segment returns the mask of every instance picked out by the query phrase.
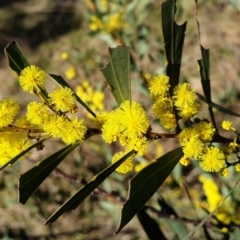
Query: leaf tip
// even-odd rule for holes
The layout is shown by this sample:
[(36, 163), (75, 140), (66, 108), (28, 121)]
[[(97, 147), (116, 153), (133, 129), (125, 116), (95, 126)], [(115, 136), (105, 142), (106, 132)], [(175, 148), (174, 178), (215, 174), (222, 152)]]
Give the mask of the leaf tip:
[(44, 223), (44, 225), (46, 225), (50, 223), (51, 223), (51, 221), (49, 217)]

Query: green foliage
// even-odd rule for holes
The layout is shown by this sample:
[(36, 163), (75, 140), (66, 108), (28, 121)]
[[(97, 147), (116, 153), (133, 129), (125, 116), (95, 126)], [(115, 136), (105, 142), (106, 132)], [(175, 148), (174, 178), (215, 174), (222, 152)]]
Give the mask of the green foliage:
[(151, 218), (147, 212), (146, 209), (142, 208), (142, 210), (141, 208), (137, 214), (137, 216), (148, 237), (150, 239), (155, 239), (159, 238), (163, 240), (167, 240), (166, 239), (163, 233), (159, 227), (158, 224), (155, 219)]
[(108, 84), (108, 86), (112, 92), (112, 93), (116, 100), (119, 105), (123, 102), (127, 100), (131, 100), (131, 93), (130, 72), (130, 51), (129, 47), (121, 46), (119, 46), (116, 48), (109, 49), (109, 53), (110, 61), (105, 68), (101, 69), (105, 77)]
[(166, 72), (166, 73), (168, 77), (169, 75), (171, 88), (170, 91), (171, 96), (174, 88), (179, 82), (180, 71), (182, 54), (185, 34), (187, 23), (185, 22), (184, 24), (180, 25), (176, 24), (174, 20), (174, 16), (176, 11), (176, 6), (175, 4), (176, 0), (170, 0), (163, 3), (161, 12), (162, 14), (162, 28), (164, 39), (166, 58), (167, 63)]
[(23, 204), (25, 204), (29, 198), (33, 193), (49, 175), (66, 157), (67, 156), (80, 144), (75, 144), (73, 145), (69, 145), (56, 152), (50, 156), (40, 162), (36, 164), (36, 166), (20, 176), (19, 183), (19, 202)]
[(200, 73), (202, 86), (204, 93), (208, 106), (209, 111), (211, 118), (212, 121), (216, 129), (217, 129), (216, 125), (212, 108), (211, 94), (210, 77), (210, 64), (209, 55), (209, 51), (208, 49), (204, 49), (200, 44), (201, 53), (202, 55), (202, 59), (198, 60), (198, 64), (200, 69)]
[(70, 198), (54, 213), (48, 218), (45, 224), (50, 223), (55, 221), (64, 213), (68, 211), (73, 210), (81, 204), (83, 200), (91, 194), (108, 176), (118, 167), (129, 157), (135, 152), (131, 151), (120, 159), (118, 161), (102, 171), (100, 173), (93, 177), (91, 181), (82, 188), (75, 194)]
[(16, 75), (20, 75), (20, 73), (25, 67), (29, 66), (29, 64), (26, 59), (22, 53), (20, 48), (16, 41), (12, 41), (14, 42), (9, 43), (7, 47), (5, 49), (5, 53), (9, 63), (9, 65), (12, 69), (14, 71), (18, 74)]
[(124, 203), (121, 217), (120, 224), (116, 233), (120, 231), (134, 216), (146, 203), (158, 189), (163, 183), (172, 171), (183, 155), (182, 150), (178, 148), (174, 150), (155, 160), (146, 167), (141, 171), (130, 181), (129, 188), (129, 193), (127, 201)]

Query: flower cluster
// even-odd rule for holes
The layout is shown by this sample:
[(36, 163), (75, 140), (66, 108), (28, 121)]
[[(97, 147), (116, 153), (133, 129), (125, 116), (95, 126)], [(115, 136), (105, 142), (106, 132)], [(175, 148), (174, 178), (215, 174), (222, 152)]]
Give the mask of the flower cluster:
[(8, 98), (9, 99), (4, 99), (0, 101), (0, 128), (5, 127), (12, 123), (14, 119), (18, 113), (20, 109), (19, 105), (15, 100)]
[[(228, 163), (228, 167), (231, 166), (235, 166), (235, 170), (238, 172), (240, 172), (240, 166), (239, 149), (240, 151), (239, 144), (239, 131), (237, 131), (233, 125), (233, 123), (229, 121), (224, 120), (222, 123), (222, 128), (227, 131), (232, 131), (232, 132), (235, 136), (231, 142), (230, 141), (228, 148), (224, 151), (226, 151), (226, 155), (229, 156), (232, 154), (236, 154), (238, 161), (234, 163)], [(226, 169), (223, 169), (221, 173), (222, 173), (223, 176), (228, 176), (229, 174), (229, 169), (225, 168)]]
[[(201, 168), (207, 172), (221, 172), (222, 176), (227, 176), (229, 172), (225, 154), (218, 148), (210, 144), (213, 138), (215, 131), (214, 125), (206, 120), (192, 119), (197, 113), (199, 108), (196, 93), (188, 83), (178, 84), (173, 90), (173, 96), (170, 95), (170, 85), (168, 76), (161, 74), (156, 74), (148, 79), (150, 95), (154, 102), (153, 107), (153, 113), (157, 117), (164, 128), (169, 131), (180, 130), (179, 141), (183, 151), (184, 155), (179, 162), (187, 167), (191, 159), (198, 160)], [(61, 86), (49, 93), (45, 88), (45, 83), (47, 74), (41, 69), (35, 66), (27, 66), (20, 74), (20, 84), (25, 91), (36, 94), (41, 100), (41, 102), (33, 101), (28, 104), (26, 115), (16, 121), (14, 127), (29, 129), (31, 133), (36, 132), (56, 138), (60, 138), (67, 144), (81, 143), (84, 140), (87, 129), (85, 121), (72, 115), (78, 111), (75, 93), (68, 87)], [(118, 153), (113, 157), (112, 162), (116, 161), (129, 151), (134, 150), (138, 155), (142, 156), (147, 153), (148, 144), (150, 140), (149, 136), (151, 128), (145, 111), (140, 103), (132, 101), (125, 101), (116, 109), (108, 113), (103, 112), (97, 115), (96, 120), (98, 125), (101, 129), (103, 139), (108, 143), (119, 142), (125, 149), (125, 151)], [(88, 81), (84, 81), (81, 85), (77, 86), (76, 91), (77, 95), (92, 109), (98, 111), (103, 109), (103, 105), (104, 93), (93, 90)], [(10, 159), (16, 152), (12, 151), (10, 155), (7, 150), (11, 140), (19, 150), (25, 149), (31, 144), (30, 139), (36, 137), (31, 136), (31, 138), (25, 134), (21, 134), (13, 140), (13, 136), (5, 129), (1, 134), (1, 142), (0, 151), (4, 159)], [(5, 99), (0, 102), (0, 128), (9, 128), (17, 114), (19, 110), (18, 103), (11, 99)], [(133, 160), (131, 156), (116, 170), (122, 174), (134, 169)], [(224, 121), (222, 127), (226, 130), (232, 130), (236, 132), (230, 121)], [(178, 124), (178, 119), (182, 119), (191, 126), (181, 130)], [(234, 141), (229, 144), (230, 152), (237, 152), (239, 148), (237, 143)], [(239, 164), (236, 163), (236, 170), (239, 171)], [(65, 53), (62, 58), (67, 59), (68, 57)]]
[(19, 81), (24, 91), (31, 93), (35, 93), (42, 101), (41, 102), (33, 101), (28, 104), (26, 115), (15, 119), (20, 109), (18, 103), (12, 99), (4, 99), (0, 101), (0, 165), (3, 165), (18, 154), (30, 146), (32, 139), (38, 139), (40, 136), (47, 135), (51, 137), (61, 138), (66, 144), (72, 144), (77, 142), (81, 142), (84, 140), (87, 129), (85, 121), (74, 116), (67, 116), (68, 112), (72, 114), (77, 112), (76, 98), (72, 90), (66, 87), (59, 87), (50, 93), (45, 89), (46, 73), (41, 69), (33, 65), (31, 65), (23, 69), (20, 74)]
[[(102, 136), (104, 140), (108, 143), (119, 141), (122, 146), (126, 147), (126, 152), (131, 150), (135, 150), (141, 156), (147, 152), (148, 139), (146, 138), (146, 134), (149, 129), (150, 125), (148, 119), (144, 110), (142, 106), (137, 102), (124, 101), (117, 109), (112, 111), (106, 115), (105, 120), (102, 119), (100, 114), (100, 118), (99, 122), (102, 122)], [(128, 167), (128, 171), (132, 170), (133, 166), (127, 161), (121, 165), (125, 168), (127, 163), (132, 168)]]
[[(90, 108), (90, 109), (96, 113), (103, 110), (104, 108), (103, 102), (104, 100), (104, 96), (103, 92), (99, 91), (93, 89), (89, 82), (86, 80), (82, 82), (82, 84), (77, 86), (76, 89), (76, 93)], [(87, 116), (92, 119), (92, 115), (87, 112)]]
[(206, 210), (210, 212), (214, 211), (217, 207), (217, 212), (214, 214), (217, 219), (224, 224), (227, 225), (234, 223), (238, 225), (240, 224), (239, 216), (238, 213), (240, 213), (240, 208), (235, 204), (228, 199), (228, 201), (225, 201), (222, 205), (221, 202), (223, 201), (223, 197), (220, 192), (218, 186), (212, 179), (204, 177), (205, 176), (200, 176), (200, 179), (199, 179), (202, 184), (203, 189), (206, 196), (208, 205), (206, 206)]
[(180, 162), (184, 165), (187, 165), (188, 160), (191, 159), (199, 160), (200, 162), (199, 164), (202, 169), (207, 172), (218, 172), (224, 168), (226, 164), (225, 159), (226, 158), (223, 152), (219, 148), (212, 146), (206, 146), (206, 143), (211, 141), (213, 136), (215, 132), (215, 129), (212, 124), (208, 122), (203, 120), (193, 124), (193, 126), (188, 128), (183, 129), (179, 136), (179, 142), (182, 147), (184, 155)]
[(149, 86), (150, 96), (154, 101), (153, 108), (153, 112), (156, 117), (159, 118), (160, 122), (165, 129), (169, 131), (174, 131), (177, 126), (177, 117), (175, 113), (175, 108), (177, 111), (178, 117), (187, 120), (197, 114), (199, 108), (199, 104), (197, 103), (197, 99), (196, 92), (192, 89), (188, 83), (178, 84), (174, 89), (172, 98), (169, 93), (170, 84), (169, 83), (169, 79), (166, 75), (160, 74), (156, 74), (149, 79)]
[[(43, 94), (48, 91), (45, 90), (39, 94), (42, 99), (48, 99), (43, 102), (38, 102), (34, 101), (29, 103), (27, 107), (27, 111), (26, 115), (27, 119), (30, 123), (34, 125), (38, 125), (41, 129), (50, 136), (60, 138), (67, 144), (71, 144), (77, 142), (83, 142), (84, 138), (87, 128), (84, 120), (81, 120), (76, 117), (70, 117), (65, 114), (68, 113), (73, 113), (77, 112), (76, 98), (73, 92), (70, 88), (61, 86), (56, 89), (50, 93), (46, 95)], [(24, 81), (30, 85), (31, 82), (28, 76), (31, 75), (32, 68), (29, 67), (23, 70), (26, 74)], [(45, 89), (43, 84), (42, 88)], [(38, 70), (42, 72), (44, 70)]]
[[(15, 100), (8, 98), (9, 99), (4, 99), (0, 101), (0, 166), (4, 165), (5, 164), (11, 159), (27, 148), (31, 145), (31, 142), (26, 133), (18, 131), (20, 130), (15, 128), (15, 132), (11, 131), (13, 130), (12, 124), (20, 109), (19, 105), (18, 104)], [(20, 122), (15, 125), (19, 126)]]
[[(228, 176), (229, 171), (226, 167), (226, 157), (222, 151), (219, 148), (206, 144), (212, 141), (215, 131), (213, 124), (205, 120), (194, 119), (194, 122), (192, 122), (194, 116), (198, 113), (199, 107), (197, 100), (196, 92), (191, 88), (190, 84), (186, 83), (178, 84), (173, 90), (173, 96), (170, 96), (169, 89), (170, 89), (169, 78), (165, 75), (161, 74), (157, 74), (148, 79), (150, 96), (154, 101), (153, 108), (153, 112), (156, 117), (159, 118), (160, 122), (165, 129), (169, 131), (175, 131), (178, 125), (178, 119), (182, 119), (192, 126), (182, 129), (179, 135), (179, 141), (184, 154), (180, 161), (182, 165), (186, 166), (190, 163), (190, 159), (199, 160), (199, 164), (202, 169), (207, 172), (221, 172), (223, 176)], [(228, 121), (222, 125), (229, 130), (232, 126)], [(232, 148), (234, 147), (232, 143)]]
[(113, 33), (120, 30), (128, 27), (128, 25), (126, 21), (124, 19), (124, 11), (121, 9), (116, 12), (111, 14), (107, 14), (102, 17), (101, 18), (95, 15), (92, 16), (90, 20), (91, 21), (89, 27), (91, 31), (102, 31), (108, 33)]
[(67, 67), (64, 72), (64, 74), (66, 78), (66, 79), (71, 80), (75, 78), (77, 74), (77, 70), (76, 69), (72, 63), (72, 62), (69, 56), (68, 52), (64, 52), (66, 51), (62, 52), (60, 56), (62, 60), (64, 60), (66, 63)]

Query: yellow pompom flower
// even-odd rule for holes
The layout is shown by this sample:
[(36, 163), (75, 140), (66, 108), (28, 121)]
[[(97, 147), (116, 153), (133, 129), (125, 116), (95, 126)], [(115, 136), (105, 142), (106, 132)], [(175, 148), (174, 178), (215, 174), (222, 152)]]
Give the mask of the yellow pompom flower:
[(204, 145), (202, 141), (201, 141), (197, 138), (192, 138), (184, 145), (183, 150), (184, 156), (187, 158), (194, 158), (196, 160), (200, 159), (202, 155)]
[(103, 123), (102, 128), (102, 136), (105, 141), (105, 142), (109, 143), (116, 142), (118, 139), (121, 133), (121, 120), (118, 115), (118, 113), (116, 110), (112, 110), (107, 116), (107, 118), (105, 122)]
[(66, 52), (62, 52), (61, 55), (61, 59), (63, 60), (67, 60), (69, 58), (69, 54)]
[(188, 105), (192, 105), (196, 100), (197, 98), (196, 93), (191, 87), (189, 83), (179, 83), (174, 89), (174, 93), (173, 91), (174, 96), (173, 97), (175, 106), (181, 108), (186, 104)]
[(102, 130), (103, 134), (102, 135), (104, 140), (109, 143), (113, 142), (122, 137), (126, 136), (126, 137), (131, 139), (141, 137), (146, 133), (149, 127), (149, 122), (147, 118), (146, 114), (144, 110), (140, 104), (136, 102), (125, 101), (125, 102), (120, 105), (117, 109), (109, 113), (106, 123), (103, 126)]
[(49, 135), (53, 137), (57, 137), (62, 136), (63, 133), (65, 129), (66, 123), (69, 120), (64, 116), (60, 116), (56, 114), (49, 114), (48, 119), (47, 121), (43, 123), (43, 130)]
[(68, 144), (73, 144), (77, 142), (79, 142), (79, 143), (84, 141), (84, 138), (87, 131), (87, 129), (85, 121), (83, 119), (79, 119), (76, 117), (68, 121), (66, 121), (64, 125), (64, 129), (60, 135), (60, 136), (65, 143)]
[(117, 114), (120, 119), (121, 117), (121, 121), (122, 129), (123, 133), (130, 138), (140, 137), (147, 132), (148, 129), (150, 125), (145, 111), (141, 105), (139, 104), (141, 103), (136, 102), (124, 101), (120, 106)]
[(18, 113), (20, 109), (19, 104), (14, 100), (10, 98), (8, 98), (0, 101), (0, 128), (3, 127), (5, 127), (12, 123), (14, 119)]
[(65, 71), (65, 75), (68, 80), (69, 80), (73, 79), (76, 75), (76, 71), (75, 67), (71, 66)]
[(189, 83), (184, 83), (182, 84), (178, 84), (174, 89), (173, 95), (174, 105), (178, 108), (176, 109), (180, 112), (180, 116), (184, 118), (184, 119), (188, 119), (193, 116), (197, 113), (199, 108), (199, 104), (197, 102), (197, 97), (196, 93), (191, 87)]
[(45, 104), (38, 102), (32, 101), (34, 102), (30, 102), (27, 107), (27, 112), (26, 116), (28, 121), (32, 124), (40, 125), (44, 123), (48, 118), (50, 113), (47, 108)]
[(190, 164), (190, 160), (185, 156), (184, 156), (180, 159), (179, 163), (183, 165), (184, 166), (188, 166)]
[(135, 102), (126, 101), (120, 105), (117, 109), (110, 112), (107, 116), (106, 122), (102, 125), (102, 136), (104, 140), (108, 143), (113, 143), (111, 142), (119, 141), (121, 145), (134, 149), (139, 152), (140, 156), (147, 152), (147, 146), (148, 142), (145, 136), (144, 136), (149, 128), (150, 125), (145, 112), (143, 108), (139, 103)]
[[(123, 162), (117, 169), (116, 167), (116, 170), (118, 173), (125, 174), (133, 170), (134, 166), (133, 162), (133, 158), (132, 156), (130, 157)], [(112, 159), (112, 164), (116, 162), (126, 154), (126, 152), (119, 152), (115, 154)]]
[(73, 92), (70, 88), (66, 87), (61, 87), (54, 90), (54, 91), (49, 94), (49, 102), (55, 106), (55, 110), (58, 111), (67, 112), (71, 112), (73, 113), (77, 111), (76, 99)]
[(209, 172), (217, 172), (221, 170), (221, 169), (225, 167), (225, 158), (224, 154), (219, 148), (211, 146), (212, 147), (207, 148), (205, 152), (202, 156), (202, 159), (200, 163), (200, 166), (204, 171)]
[(179, 141), (182, 146), (184, 146), (192, 139), (199, 139), (199, 136), (197, 132), (194, 128), (186, 128), (184, 129), (183, 129), (179, 135)]
[(169, 77), (163, 74), (154, 74), (149, 80), (149, 88), (148, 86), (151, 96), (151, 98), (157, 98), (157, 97), (166, 95), (166, 93), (168, 93), (170, 86), (169, 81)]
[(19, 81), (20, 84), (24, 91), (31, 93), (33, 93), (34, 90), (38, 90), (38, 87), (44, 87), (46, 79), (46, 73), (41, 69), (36, 66), (32, 65), (23, 69), (20, 74)]
[(232, 122), (228, 121), (223, 121), (222, 123), (222, 127), (223, 129), (228, 131), (231, 130), (232, 126)]
[(215, 132), (215, 129), (212, 123), (204, 121), (201, 121), (201, 122), (194, 124), (194, 128), (199, 135), (199, 137), (202, 141), (207, 142), (211, 141)]
[(239, 172), (240, 172), (240, 163), (237, 163), (235, 166), (236, 171)]
[(152, 111), (153, 109), (153, 114), (158, 118), (159, 118), (161, 124), (166, 130), (170, 131), (174, 131), (177, 126), (177, 122), (175, 114), (173, 114), (173, 108), (172, 101), (170, 98), (164, 97), (162, 98), (161, 98), (154, 103), (153, 106)]
[(179, 116), (183, 118), (184, 120), (188, 120), (189, 119), (193, 116), (197, 114), (199, 110), (199, 104), (196, 103), (192, 105), (185, 105), (181, 108), (177, 108), (177, 109), (179, 112)]
[(221, 174), (223, 177), (227, 177), (228, 176), (230, 172), (228, 168), (224, 168), (221, 170)]
[(232, 151), (238, 151), (239, 149), (238, 144), (235, 142), (231, 142), (230, 141), (229, 146), (231, 150)]
[(167, 112), (166, 114), (162, 115), (159, 119), (161, 124), (166, 130), (170, 131), (170, 132), (175, 130), (177, 126), (177, 122), (176, 117), (173, 113), (169, 113)]

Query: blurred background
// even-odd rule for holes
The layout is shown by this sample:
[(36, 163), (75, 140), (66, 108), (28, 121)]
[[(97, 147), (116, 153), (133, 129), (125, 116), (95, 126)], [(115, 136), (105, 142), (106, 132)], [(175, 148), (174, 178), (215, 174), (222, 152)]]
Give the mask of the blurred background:
[[(11, 97), (19, 101), (23, 115), (28, 102), (38, 98), (22, 91), (17, 78), (10, 69), (3, 50), (11, 41), (16, 40), (30, 63), (39, 66), (47, 72), (63, 76), (82, 98), (97, 112), (113, 109), (116, 105), (100, 69), (108, 63), (108, 48), (123, 44), (131, 47), (132, 87), (133, 99), (142, 103), (148, 113), (155, 133), (164, 131), (151, 113), (151, 103), (146, 85), (147, 80), (153, 73), (164, 73), (165, 67), (164, 45), (162, 36), (160, 10), (162, 1), (150, 0), (139, 1), (135, 0), (61, 0), (54, 1), (46, 0), (0, 0), (0, 98)], [(64, 160), (59, 167), (41, 186), (24, 206), (18, 203), (17, 188), (19, 175), (27, 171), (38, 161), (45, 158), (65, 145), (56, 139), (47, 142), (43, 151), (35, 152), (27, 159), (7, 168), (0, 172), (0, 188), (1, 192), (0, 205), (0, 235), (1, 239), (104, 239), (148, 239), (136, 216), (118, 235), (113, 236), (119, 221), (121, 206), (127, 196), (128, 182), (133, 173), (126, 176), (114, 173), (89, 197), (75, 211), (64, 214), (55, 223), (45, 226), (44, 221), (65, 201), (96, 174), (109, 165), (113, 154), (120, 149), (119, 145), (107, 146), (99, 135), (89, 139)], [(200, 26), (201, 42), (204, 47), (210, 49), (212, 96), (213, 101), (233, 111), (240, 113), (238, 103), (240, 96), (239, 78), (240, 74), (240, 30), (238, 26), (240, 21), (240, 0), (199, 0), (197, 9)], [(205, 212), (192, 207), (192, 202), (198, 203), (206, 200), (197, 177), (202, 173), (195, 165), (183, 169), (178, 165), (176, 171), (166, 181), (149, 203), (159, 209), (157, 200), (160, 196), (180, 214), (191, 217), (198, 211), (199, 216), (204, 216)], [(197, 92), (203, 94), (196, 62), (200, 57), (196, 24), (195, 4), (193, 0), (178, 0), (176, 18), (178, 25), (188, 21), (182, 60), (181, 81), (190, 82)], [(172, 139), (151, 143), (147, 156), (136, 158), (136, 166), (141, 163), (146, 163), (173, 149), (177, 143)], [(235, 180), (235, 174), (231, 173), (227, 180), (214, 176), (219, 179), (219, 187), (230, 187)], [(169, 226), (153, 214), (169, 240), (173, 235)], [(215, 114), (219, 127), (223, 119), (231, 119), (238, 126), (239, 120), (216, 111)], [(80, 106), (79, 114), (87, 119), (90, 127), (93, 121)], [(201, 118), (209, 118), (206, 105), (202, 105)], [(194, 224), (186, 223), (188, 231), (194, 229)], [(49, 81), (46, 86), (52, 90), (55, 85)], [(201, 235), (201, 230), (196, 237), (197, 240)], [(182, 185), (182, 176), (186, 176)]]

